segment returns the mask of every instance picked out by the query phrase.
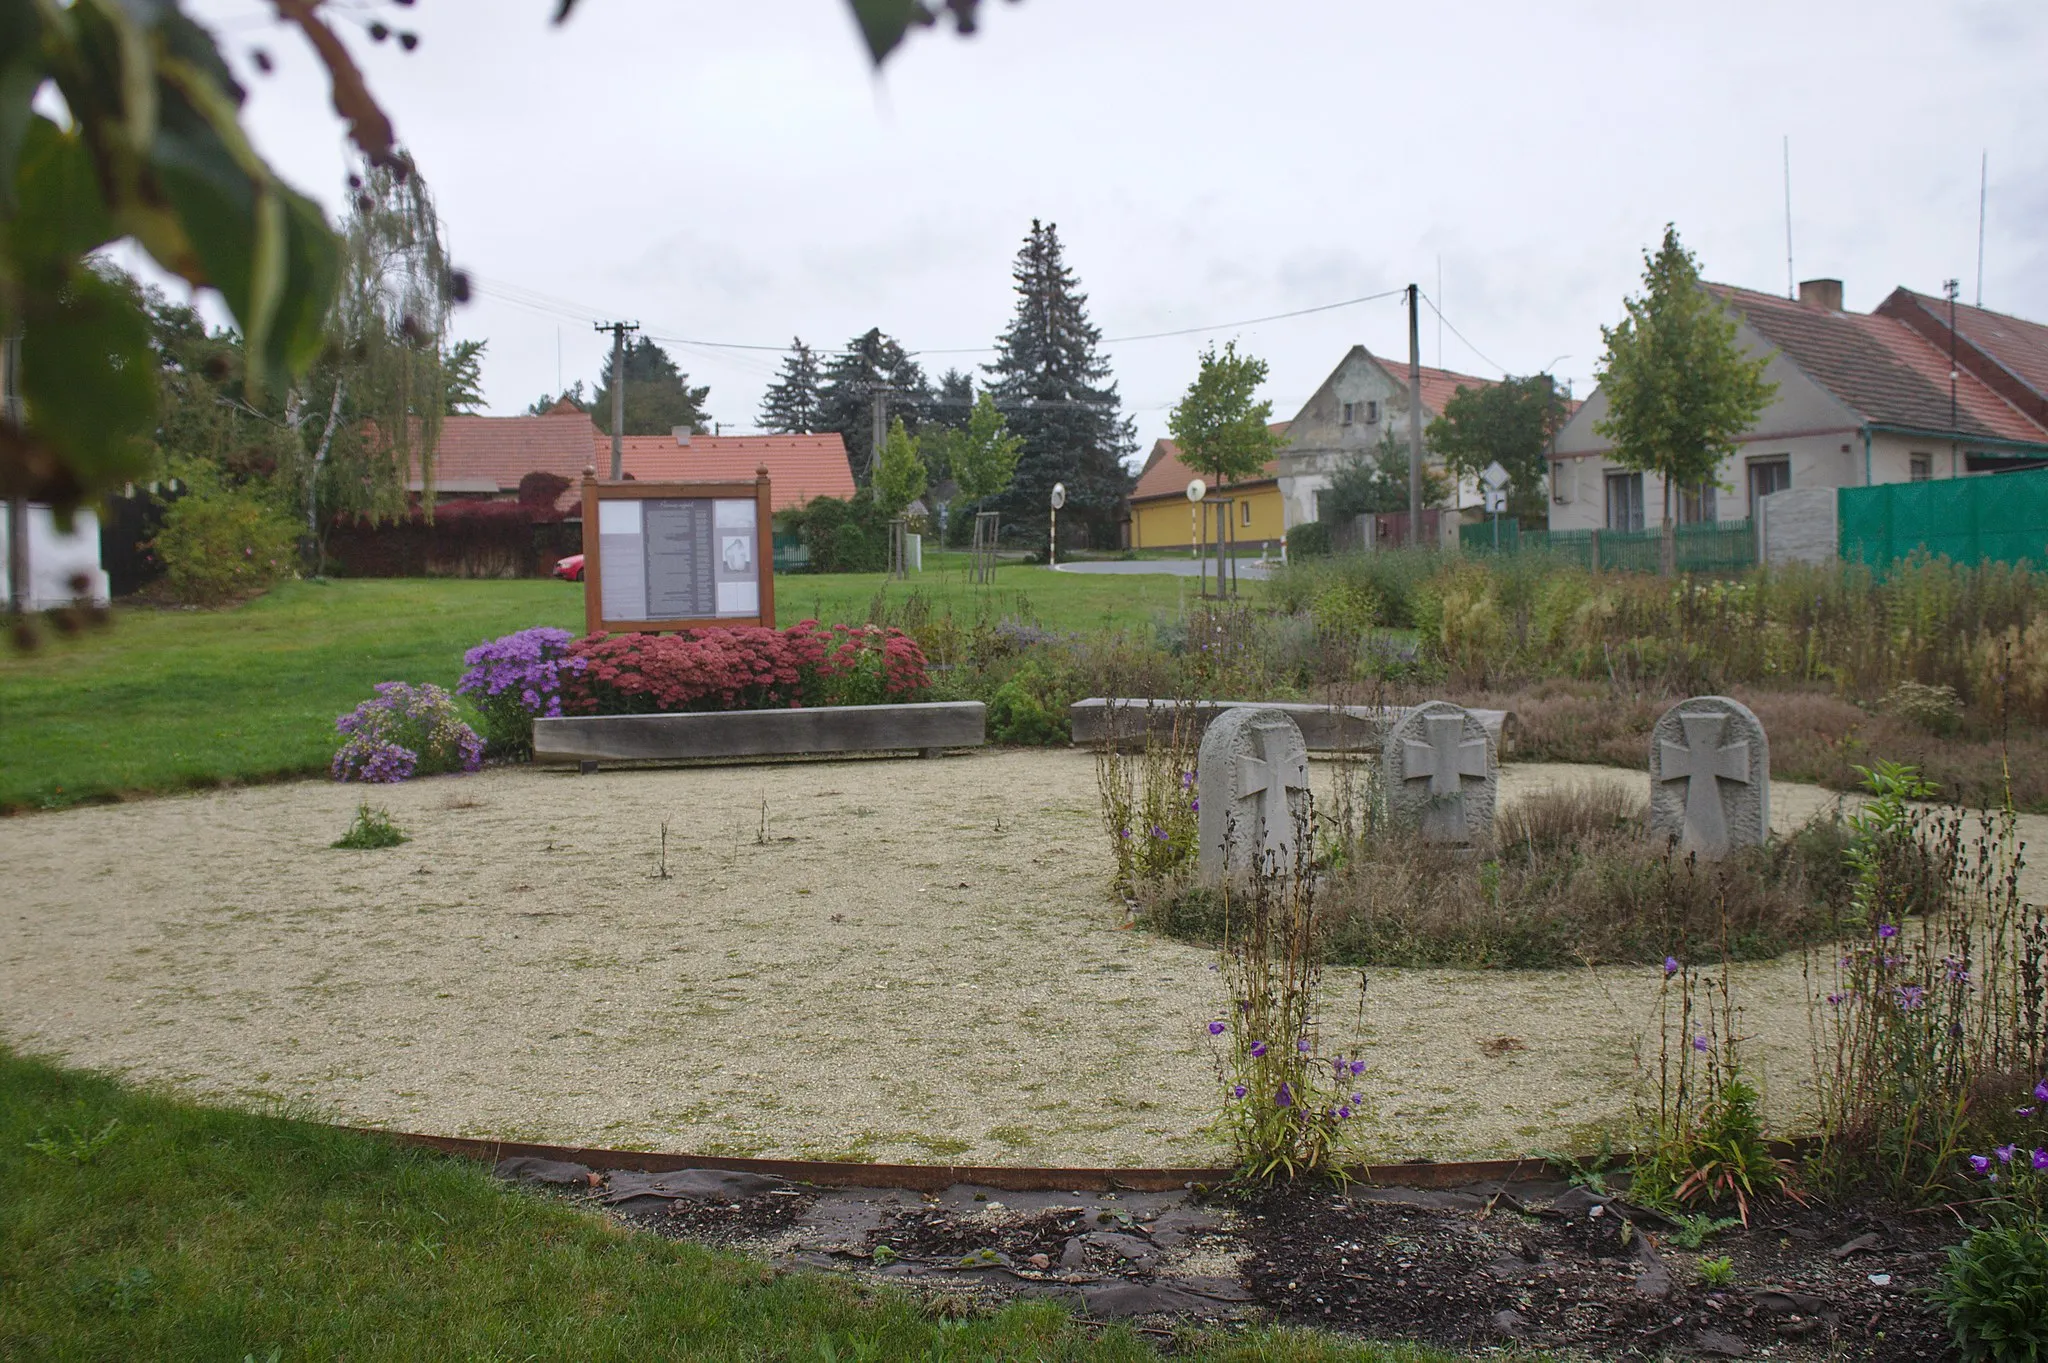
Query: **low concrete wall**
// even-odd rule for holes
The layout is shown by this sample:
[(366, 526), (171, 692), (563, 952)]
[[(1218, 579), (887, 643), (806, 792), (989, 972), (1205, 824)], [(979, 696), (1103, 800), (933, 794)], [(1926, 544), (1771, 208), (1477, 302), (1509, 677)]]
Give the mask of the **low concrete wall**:
[(985, 706), (979, 702), (940, 702), (701, 713), (543, 718), (534, 721), (535, 762), (593, 765), (600, 762), (661, 761), (894, 751), (922, 751), (981, 746), (985, 743)]
[(1758, 528), (1760, 560), (1767, 565), (1834, 562), (1838, 556), (1837, 488), (1789, 488), (1758, 499)]
[[(1276, 709), (1290, 715), (1301, 729), (1306, 746), (1312, 752), (1378, 752), (1384, 733), (1406, 712), (1400, 707), (1338, 706), (1297, 702), (1207, 701), (1183, 702), (1138, 698), (1088, 698), (1069, 706), (1071, 740), (1077, 746), (1098, 744), (1114, 738), (1118, 747), (1142, 746), (1149, 732), (1168, 737), (1177, 715), (1192, 714), (1200, 732), (1226, 709), (1247, 706)], [(1519, 726), (1511, 711), (1473, 710), (1500, 754)]]

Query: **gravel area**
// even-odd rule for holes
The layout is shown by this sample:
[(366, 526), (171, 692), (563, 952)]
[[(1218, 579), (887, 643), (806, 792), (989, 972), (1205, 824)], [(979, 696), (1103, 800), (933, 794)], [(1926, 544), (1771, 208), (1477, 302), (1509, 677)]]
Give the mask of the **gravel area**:
[[(1122, 928), (1086, 752), (994, 750), (949, 758), (573, 773), (514, 767), (375, 790), (308, 781), (0, 819), (0, 858), (12, 887), (0, 919), (0, 1036), (18, 1048), (203, 1095), (373, 1125), (440, 1133), (723, 1154), (1019, 1164), (1169, 1164), (1213, 1161), (1216, 1070), (1204, 1026), (1222, 1000), (1209, 951)], [(1654, 968), (1593, 972), (1373, 971), (1362, 1023), (1378, 1067), (1376, 1155), (1453, 1158), (1579, 1145), (1632, 1113), (1636, 1049), (1656, 998)], [(1797, 960), (1741, 969), (1752, 1058), (1778, 1111), (1795, 1109), (1808, 1062)], [(365, 794), (414, 839), (395, 849), (356, 853), (329, 848)], [(1611, 768), (1511, 766), (1506, 798), (1551, 783), (1647, 780)], [(1328, 1010), (1341, 1040), (1358, 1017), (1358, 976), (1333, 971)], [(1786, 828), (1834, 797), (1777, 783), (1773, 821)], [(2025, 836), (2040, 846), (2048, 819), (2031, 818)]]

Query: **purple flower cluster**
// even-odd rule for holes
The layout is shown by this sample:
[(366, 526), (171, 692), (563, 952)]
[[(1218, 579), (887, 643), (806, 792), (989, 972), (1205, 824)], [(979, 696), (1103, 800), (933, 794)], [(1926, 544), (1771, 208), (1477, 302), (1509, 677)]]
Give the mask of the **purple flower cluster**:
[(482, 716), (493, 750), (520, 756), (531, 750), (532, 720), (537, 717), (559, 717), (562, 713), (562, 681), (566, 675), (583, 671), (589, 664), (585, 658), (566, 656), (573, 637), (567, 630), (539, 626), (507, 635), (469, 649), (464, 657), (467, 669), (455, 690), (469, 697)]
[(484, 740), (462, 720), (454, 697), (442, 687), (391, 681), (375, 685), (376, 696), (336, 719), (336, 730), (343, 738), (330, 767), (334, 779), (393, 784), (418, 775), (477, 770), (483, 762)]

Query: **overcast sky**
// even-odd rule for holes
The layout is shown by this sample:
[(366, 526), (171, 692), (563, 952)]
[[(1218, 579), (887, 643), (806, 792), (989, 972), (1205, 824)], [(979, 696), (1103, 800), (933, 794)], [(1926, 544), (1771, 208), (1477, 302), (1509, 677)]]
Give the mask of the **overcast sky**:
[[(727, 431), (750, 431), (777, 356), (699, 343), (835, 346), (877, 324), (919, 353), (928, 373), (989, 358), (941, 351), (990, 345), (1012, 310), (1010, 263), (1032, 217), (1053, 220), (1107, 337), (1225, 324), (1421, 284), (1459, 334), (1423, 313), (1423, 362), (1491, 377), (1550, 368), (1587, 393), (1601, 342), (1665, 222), (1674, 221), (1711, 279), (1773, 291), (1787, 286), (1782, 138), (1790, 135), (1792, 232), (1797, 276), (1843, 278), (1848, 307), (1865, 311), (1901, 283), (1934, 294), (1950, 276), (1976, 294), (1979, 155), (1990, 153), (1984, 304), (2048, 321), (2048, 4), (1854, 0), (1392, 5), (1363, 0), (986, 0), (981, 33), (919, 32), (876, 77), (841, 0), (585, 0), (566, 27), (549, 25), (554, 0), (422, 0), (412, 6), (330, 6), (437, 196), (453, 256), (481, 286), (454, 331), (490, 342), (483, 375), (491, 412), (511, 415), (564, 381), (593, 380), (606, 343), (590, 324), (622, 316), (665, 341)], [(1148, 448), (1212, 335), (1269, 360), (1275, 417), (1290, 417), (1353, 342), (1405, 360), (1405, 316), (1392, 298), (1305, 316), (1109, 347), (1123, 400)], [(248, 118), (260, 147), (287, 178), (340, 214), (348, 149), (312, 59), (257, 0), (194, 0), (251, 86)], [(420, 33), (416, 52), (371, 44), (362, 25), (374, 17)], [(261, 45), (277, 72), (254, 76), (248, 53)]]

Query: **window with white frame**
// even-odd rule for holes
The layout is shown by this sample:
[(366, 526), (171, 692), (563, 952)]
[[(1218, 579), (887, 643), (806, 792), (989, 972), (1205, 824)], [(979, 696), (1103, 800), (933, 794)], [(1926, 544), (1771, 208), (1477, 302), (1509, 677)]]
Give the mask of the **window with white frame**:
[(1909, 481), (1914, 482), (1930, 481), (1932, 474), (1932, 455), (1924, 453), (1914, 453), (1909, 456)]

